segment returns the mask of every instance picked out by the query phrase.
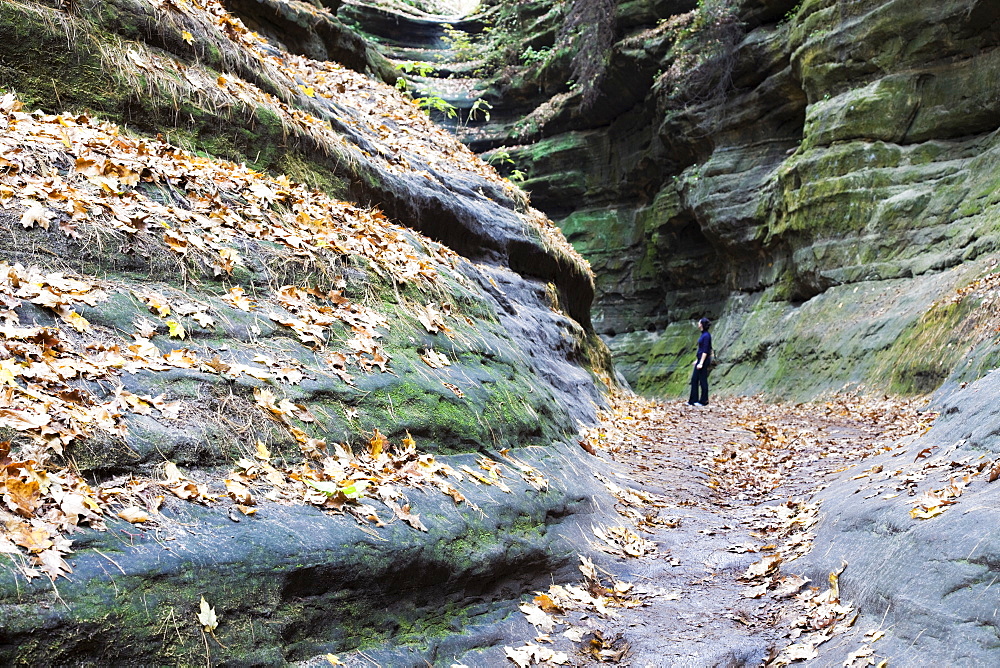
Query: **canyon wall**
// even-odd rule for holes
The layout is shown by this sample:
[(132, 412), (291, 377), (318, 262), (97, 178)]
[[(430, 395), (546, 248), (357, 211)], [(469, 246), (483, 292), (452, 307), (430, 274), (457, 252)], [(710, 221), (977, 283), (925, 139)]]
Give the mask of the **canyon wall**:
[(1000, 11), (988, 2), (968, 0), (947, 3), (846, 0), (707, 2), (637, 1), (616, 3), (609, 34), (584, 20), (599, 2), (495, 4), (480, 18), (494, 27), (483, 40), (492, 52), (508, 48), (507, 61), (466, 63), (463, 76), (474, 78), (473, 95), (454, 96), (456, 107), (480, 96), (492, 103), (491, 121), (472, 119), (456, 128), (461, 138), (508, 173), (515, 167), (534, 203), (549, 214), (593, 267), (598, 280), (593, 324), (613, 350), (618, 368), (640, 392), (670, 396), (684, 391), (698, 317), (711, 317), (721, 365), (712, 383), (728, 391), (807, 397), (855, 383), (895, 392), (922, 393), (980, 376), (997, 360), (990, 281), (997, 245), (997, 32)]

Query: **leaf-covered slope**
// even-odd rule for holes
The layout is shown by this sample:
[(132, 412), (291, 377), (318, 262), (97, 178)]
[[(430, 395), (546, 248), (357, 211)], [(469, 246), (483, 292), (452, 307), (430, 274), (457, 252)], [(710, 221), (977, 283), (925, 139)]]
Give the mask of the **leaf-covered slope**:
[[(424, 116), (394, 89), (334, 63), (290, 54), (263, 40), (216, 2), (103, 2), (87, 13), (22, 2), (0, 3), (3, 62), (0, 84), (14, 91), (0, 101), (1, 345), (0, 429), (4, 437), (0, 546), (13, 576), (0, 592), (0, 655), (47, 663), (98, 659), (190, 662), (204, 653), (194, 615), (202, 595), (219, 611), (228, 660), (274, 662), (331, 651), (410, 641), (402, 626), (430, 624), (444, 599), (461, 626), (467, 586), (493, 601), (508, 581), (529, 582), (568, 565), (572, 548), (559, 524), (593, 513), (602, 496), (572, 453), (571, 438), (602, 402), (597, 379), (607, 364), (587, 318), (592, 286), (590, 271), (546, 218), (527, 207), (525, 196)], [(184, 617), (168, 640), (157, 634), (168, 610)], [(67, 611), (55, 613), (47, 576), (55, 579)], [(111, 633), (120, 642), (94, 645), (86, 637)], [(254, 627), (259, 615), (272, 616), (276, 626)], [(294, 4), (312, 17), (325, 10)]]
[[(182, 3), (115, 0), (100, 4), (97, 12), (73, 15), (32, 3), (4, 2), (8, 66), (0, 83), (20, 93), (25, 104), (53, 110), (91, 108), (111, 119), (154, 135), (168, 128), (176, 140), (212, 154), (283, 172), (342, 196), (379, 206), (388, 216), (445, 243), (473, 259), (511, 260), (541, 279), (554, 282), (579, 322), (588, 322), (592, 278), (579, 257), (543, 217), (528, 210), (525, 195), (425, 117), (413, 103), (391, 88), (333, 62), (319, 61), (277, 50), (217, 3)], [(320, 20), (333, 20), (328, 11), (294, 0), (284, 3)], [(51, 49), (57, 52), (56, 71), (44, 65)]]

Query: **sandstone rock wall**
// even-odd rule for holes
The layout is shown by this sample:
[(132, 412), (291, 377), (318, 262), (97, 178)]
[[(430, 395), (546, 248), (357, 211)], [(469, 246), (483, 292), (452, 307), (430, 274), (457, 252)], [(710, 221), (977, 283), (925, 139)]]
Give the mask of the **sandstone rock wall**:
[[(685, 383), (695, 317), (719, 319), (716, 335), (723, 363), (715, 384), (733, 390), (807, 396), (855, 382), (902, 392), (932, 391), (946, 381), (968, 380), (988, 367), (994, 350), (981, 317), (955, 334), (956, 319), (938, 311), (956, 290), (988, 272), (997, 247), (995, 186), (997, 181), (996, 8), (986, 2), (802, 1), (618, 3), (615, 38), (602, 74), (588, 82), (573, 82), (573, 36), (559, 36), (569, 8), (491, 9), (496, 26), (511, 25), (522, 41), (544, 51), (541, 58), (517, 61), (490, 76), (479, 92), (494, 104), (493, 122), (460, 129), (460, 136), (488, 156), (509, 153), (535, 203), (553, 216), (599, 276), (593, 322), (614, 350), (618, 367), (640, 392), (675, 394)], [(943, 348), (922, 361), (907, 353), (906, 340), (945, 342)], [(970, 313), (985, 294), (961, 292)], [(970, 361), (956, 352), (962, 347), (976, 350)]]
[[(844, 569), (839, 578), (841, 599), (855, 604), (861, 614), (854, 625), (835, 641), (822, 646), (820, 665), (838, 665), (864, 647), (896, 663), (907, 665), (991, 665), (997, 663), (996, 606), (991, 593), (998, 577), (998, 544), (991, 528), (996, 517), (996, 419), (997, 373), (991, 373), (953, 394), (938, 405), (942, 413), (929, 433), (852, 468), (816, 496), (823, 509), (816, 531), (816, 548), (804, 558), (782, 566), (785, 571), (802, 573), (822, 587), (833, 573)], [(927, 513), (921, 501), (933, 508), (937, 497), (944, 503)]]

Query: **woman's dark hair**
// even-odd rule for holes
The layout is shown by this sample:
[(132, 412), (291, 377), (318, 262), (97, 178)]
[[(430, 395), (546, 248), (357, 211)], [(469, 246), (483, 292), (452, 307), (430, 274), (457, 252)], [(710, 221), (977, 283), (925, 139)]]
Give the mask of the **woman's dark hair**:
[(699, 323), (702, 327), (704, 331), (708, 331), (709, 327), (710, 329), (711, 321), (707, 318), (700, 318)]

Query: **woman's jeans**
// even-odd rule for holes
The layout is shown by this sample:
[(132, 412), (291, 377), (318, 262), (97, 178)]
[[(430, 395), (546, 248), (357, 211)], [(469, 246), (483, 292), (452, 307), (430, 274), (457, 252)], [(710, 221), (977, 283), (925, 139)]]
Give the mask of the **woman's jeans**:
[[(710, 369), (705, 366), (700, 369), (694, 365), (691, 381), (691, 389), (689, 403), (700, 403), (704, 405), (708, 405), (708, 377)], [(700, 388), (700, 397), (698, 392)]]

